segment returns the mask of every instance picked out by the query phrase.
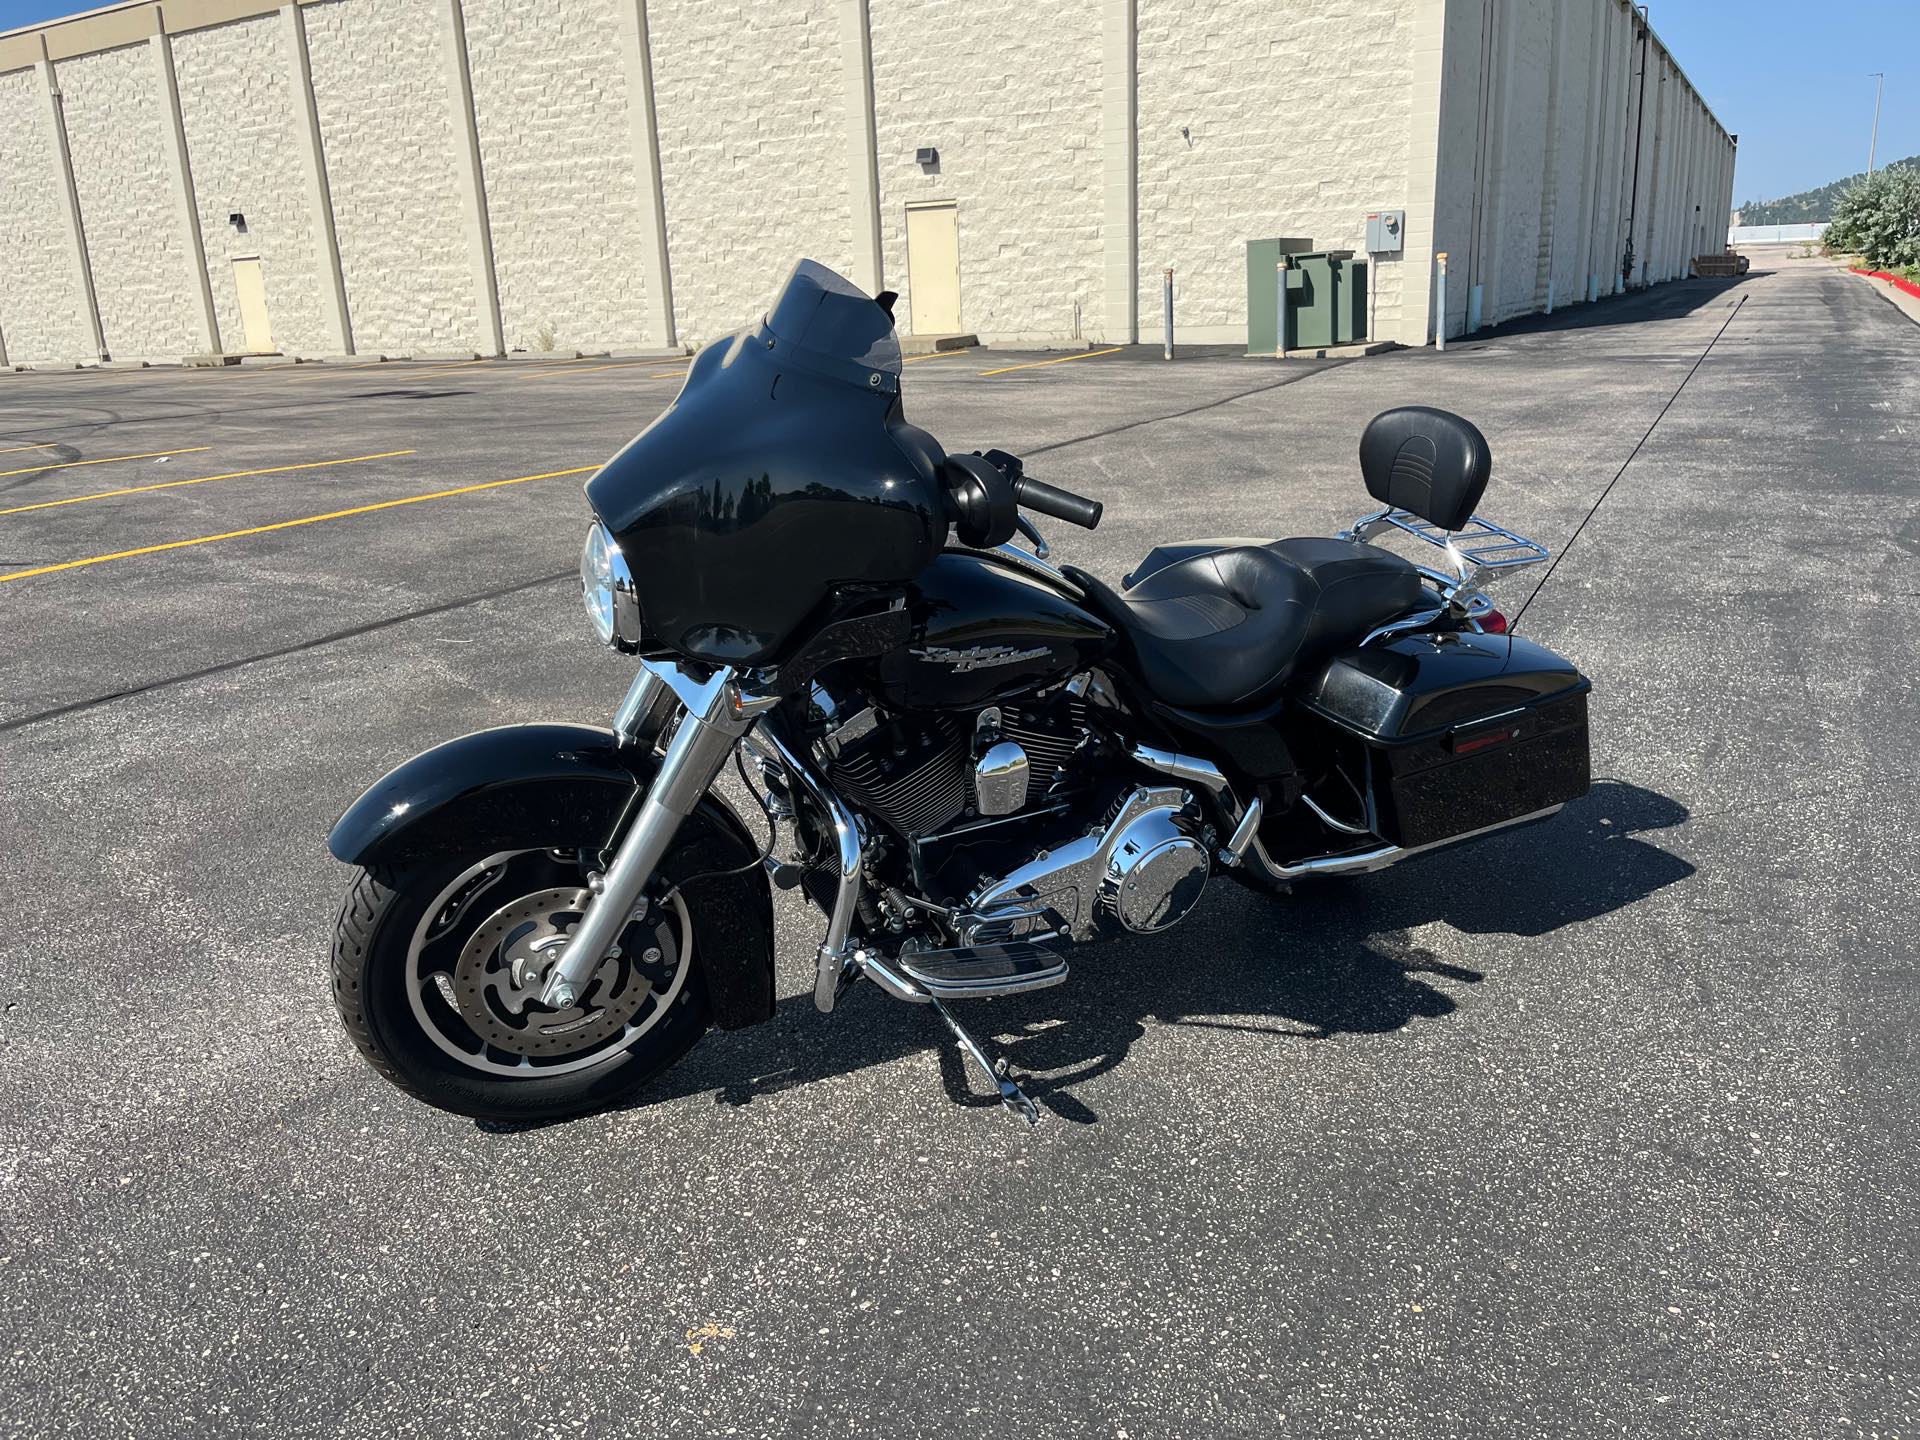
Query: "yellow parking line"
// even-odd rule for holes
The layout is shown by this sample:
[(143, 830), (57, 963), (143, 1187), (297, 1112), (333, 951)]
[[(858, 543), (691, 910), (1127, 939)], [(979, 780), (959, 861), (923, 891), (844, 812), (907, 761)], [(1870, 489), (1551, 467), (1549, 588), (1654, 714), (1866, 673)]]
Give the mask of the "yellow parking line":
[(255, 378), (307, 383), (330, 379), (361, 379), (357, 372), (375, 370), (398, 379), (449, 373), (488, 363), (483, 359), (449, 361), (373, 360), (357, 362), (317, 362), (267, 367), (243, 373)]
[(476, 484), (391, 500), (217, 534), (169, 542), (1, 574), (0, 583), (95, 565), (107, 562), (261, 534), (533, 481), (586, 473), (599, 469), (597, 464)]
[(341, 374), (366, 369), (391, 367), (395, 362), (372, 360), (352, 363), (316, 363), (312, 365), (268, 367), (251, 372), (243, 370), (242, 375), (252, 374), (257, 377), (312, 380), (337, 376)]
[(570, 369), (560, 365), (548, 369), (527, 378), (552, 378), (557, 375), (562, 376), (575, 375), (616, 368), (637, 368), (643, 362), (617, 361), (604, 364)]
[(417, 452), (409, 449), (403, 450), (247, 470), (118, 489), (0, 509), (0, 516), (10, 515), (90, 501), (195, 485), (221, 480), (312, 469), (410, 455)]
[[(276, 367), (258, 372), (264, 376), (272, 376), (287, 380), (313, 381), (343, 376), (362, 369), (380, 369), (397, 378), (415, 378), (455, 372), (485, 362), (481, 360), (463, 360), (451, 362), (372, 361), (361, 364), (335, 364), (310, 367)], [(281, 374), (287, 368), (306, 371), (309, 373)]]
[[(908, 357), (903, 358), (902, 365), (934, 360), (949, 360), (963, 357), (967, 352), (960, 350), (955, 350)], [(691, 367), (685, 369), (657, 372), (651, 372), (649, 378), (680, 378), (689, 373)]]
[(1118, 353), (1123, 347), (1113, 347), (1108, 349), (1077, 353), (1038, 362), (1031, 362), (979, 372), (983, 376), (993, 376), (1031, 368), (1053, 365)]
[(203, 445), (167, 451), (104, 457), (92, 459), (61, 462), (0, 472), (0, 477), (36, 473), (58, 469), (88, 466), (105, 463), (171, 456), (205, 451), (213, 447)]
[(30, 444), (11, 447), (0, 451), (0, 454), (8, 454), (47, 448), (57, 448), (58, 442), (43, 442), (45, 443)]

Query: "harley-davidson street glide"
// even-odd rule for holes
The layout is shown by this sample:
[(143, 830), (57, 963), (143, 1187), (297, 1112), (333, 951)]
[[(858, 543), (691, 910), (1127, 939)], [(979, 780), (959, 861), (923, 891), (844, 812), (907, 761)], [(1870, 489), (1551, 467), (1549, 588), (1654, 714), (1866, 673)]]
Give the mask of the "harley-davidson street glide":
[[(1034, 1121), (1034, 1104), (949, 1005), (1057, 985), (1087, 943), (1171, 930), (1221, 874), (1285, 894), (1299, 878), (1363, 873), (1551, 813), (1588, 789), (1587, 679), (1569, 662), (1508, 630), (1482, 588), (1492, 574), (1547, 559), (1546, 550), (1474, 514), (1492, 470), (1488, 444), (1469, 422), (1433, 408), (1392, 409), (1370, 422), (1359, 445), (1360, 476), (1378, 506), (1338, 538), (1212, 539), (1157, 545), (1118, 587), (1049, 557), (1029, 514), (1094, 528), (1102, 506), (1029, 476), (1011, 453), (952, 454), (904, 417), (891, 293), (873, 299), (815, 262), (801, 261), (761, 322), (699, 352), (673, 405), (585, 484), (594, 515), (580, 564), (587, 614), (600, 641), (638, 659), (639, 672), (609, 728), (527, 723), (453, 739), (406, 762), (358, 798), (330, 834), (331, 853), (357, 870), (336, 925), (332, 984), (348, 1032), (382, 1075), (432, 1105), (496, 1121), (550, 1121), (617, 1102), (676, 1061), (707, 1031), (765, 1022), (775, 1010), (770, 885), (799, 889), (825, 916), (813, 1001), (831, 1013), (856, 981), (935, 1012), (1010, 1109)], [(745, 824), (714, 788), (730, 759), (765, 815)], [(1391, 535), (1433, 563), (1417, 564), (1371, 542)]]

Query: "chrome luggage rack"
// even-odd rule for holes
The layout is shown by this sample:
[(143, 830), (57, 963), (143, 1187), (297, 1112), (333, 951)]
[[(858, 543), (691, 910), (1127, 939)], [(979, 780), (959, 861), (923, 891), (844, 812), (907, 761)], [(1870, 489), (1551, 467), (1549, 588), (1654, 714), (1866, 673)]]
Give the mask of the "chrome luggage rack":
[(1449, 531), (1403, 509), (1385, 509), (1361, 518), (1339, 538), (1366, 543), (1378, 535), (1397, 530), (1444, 551), (1454, 570), (1451, 574), (1425, 566), (1416, 567), (1438, 589), (1442, 598), (1472, 619), (1489, 611), (1493, 606), (1480, 587), (1498, 575), (1550, 560), (1552, 554), (1546, 547), (1475, 514), (1461, 530)]

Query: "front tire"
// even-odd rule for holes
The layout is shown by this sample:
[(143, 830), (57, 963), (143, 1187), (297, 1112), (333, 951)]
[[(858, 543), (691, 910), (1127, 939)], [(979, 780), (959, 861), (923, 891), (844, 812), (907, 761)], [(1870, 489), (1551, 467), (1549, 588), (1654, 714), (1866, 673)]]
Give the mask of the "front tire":
[(332, 957), (333, 996), (349, 1035), (373, 1067), (401, 1089), (439, 1108), (486, 1121), (515, 1124), (561, 1121), (624, 1100), (685, 1055), (709, 1027), (709, 998), (694, 953), (700, 933), (696, 902), (676, 891), (660, 897), (628, 926), (573, 1008), (550, 1011), (535, 998), (588, 897), (581, 851), (528, 850), (359, 871), (347, 892), (335, 929)]

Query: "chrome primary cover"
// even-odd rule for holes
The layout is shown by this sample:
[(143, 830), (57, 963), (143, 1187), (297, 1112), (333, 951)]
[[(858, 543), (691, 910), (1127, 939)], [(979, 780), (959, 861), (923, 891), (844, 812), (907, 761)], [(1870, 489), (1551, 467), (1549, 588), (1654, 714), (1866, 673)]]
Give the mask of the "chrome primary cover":
[(1165, 930), (1184, 917), (1201, 896), (1211, 867), (1206, 848), (1183, 828), (1181, 813), (1163, 807), (1148, 810), (1126, 826), (1110, 854), (1100, 889), (1101, 906), (1131, 933), (1150, 934)]
[(1185, 916), (1200, 897), (1209, 871), (1208, 853), (1198, 838), (1200, 826), (1191, 795), (1181, 788), (1139, 786), (1124, 797), (1105, 826), (1039, 857), (975, 892), (965, 910), (954, 917), (961, 943), (972, 945), (1051, 935), (1089, 941), (1119, 929), (1144, 934), (1166, 929)]

